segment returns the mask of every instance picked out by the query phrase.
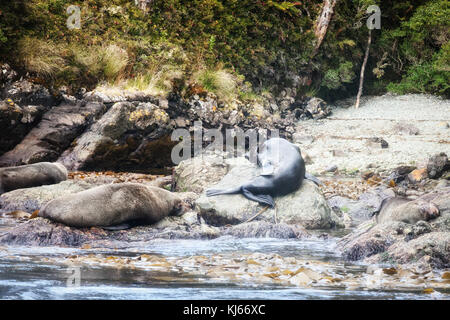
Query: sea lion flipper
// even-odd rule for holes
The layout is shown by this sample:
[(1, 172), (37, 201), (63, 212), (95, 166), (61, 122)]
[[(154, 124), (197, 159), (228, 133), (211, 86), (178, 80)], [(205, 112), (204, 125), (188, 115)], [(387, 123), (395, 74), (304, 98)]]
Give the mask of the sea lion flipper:
[(319, 179), (312, 175), (306, 172), (305, 173), (305, 179), (312, 181), (318, 186), (324, 185)]
[(110, 231), (116, 231), (129, 229), (133, 227), (135, 225), (131, 223), (124, 223), (120, 224), (111, 226), (104, 226), (100, 228)]
[(275, 203), (273, 199), (270, 195), (263, 195), (265, 194), (256, 195), (252, 193), (248, 190), (247, 189), (243, 189), (243, 194), (247, 199), (261, 203), (269, 206), (273, 208), (275, 205)]
[(206, 196), (209, 197), (218, 195), (229, 194), (236, 194), (240, 193), (241, 189), (239, 186), (238, 188), (228, 189), (229, 190), (215, 189), (210, 189), (206, 190)]

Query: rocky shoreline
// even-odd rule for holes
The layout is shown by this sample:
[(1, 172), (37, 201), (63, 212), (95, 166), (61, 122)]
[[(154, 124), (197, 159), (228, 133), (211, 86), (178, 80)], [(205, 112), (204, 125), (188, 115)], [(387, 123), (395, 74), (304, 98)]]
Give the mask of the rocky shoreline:
[[(56, 96), (40, 85), (21, 79), (8, 67), (3, 64), (0, 110), (1, 133), (0, 146), (0, 166), (12, 166), (45, 161), (58, 161), (69, 169), (69, 179), (58, 184), (15, 190), (0, 195), (0, 219), (7, 222), (0, 230), (0, 244), (7, 245), (115, 248), (126, 247), (129, 242), (144, 242), (156, 239), (211, 239), (220, 237), (300, 239), (330, 237), (329, 230), (344, 230), (347, 235), (338, 240), (338, 247), (345, 261), (360, 261), (365, 264), (413, 265), (421, 268), (450, 269), (450, 163), (446, 154), (438, 151), (423, 165), (403, 165), (393, 169), (367, 167), (365, 171), (340, 176), (340, 168), (331, 164), (320, 176), (325, 185), (319, 187), (308, 181), (295, 193), (276, 199), (276, 210), (269, 209), (259, 214), (263, 207), (238, 195), (207, 198), (203, 190), (212, 187), (227, 188), (258, 175), (257, 169), (244, 157), (228, 158), (223, 154), (208, 153), (184, 161), (174, 168), (172, 176), (155, 176), (148, 173), (154, 169), (170, 171), (170, 151), (174, 144), (169, 135), (176, 128), (185, 128), (191, 131), (194, 121), (202, 121), (204, 128), (271, 128), (280, 129), (281, 135), (303, 147), (313, 143), (297, 126), (298, 119), (324, 119), (332, 110), (318, 98), (299, 102), (285, 94), (282, 101), (267, 101), (250, 106), (236, 105), (227, 108), (211, 96), (194, 96), (187, 102), (176, 96), (160, 98), (134, 93), (81, 92), (75, 96), (69, 96), (62, 90)], [(189, 210), (179, 217), (168, 217), (153, 225), (136, 227), (128, 230), (110, 231), (95, 227), (77, 229), (36, 217), (35, 213), (51, 200), (103, 185), (124, 182), (135, 182), (146, 185), (164, 187), (178, 194), (189, 206)], [(382, 208), (382, 202), (401, 198), (402, 205)], [(376, 138), (368, 147), (387, 148), (383, 138)], [(306, 151), (301, 149), (307, 164), (313, 162)], [(324, 124), (318, 121), (311, 126), (319, 127)], [(351, 182), (347, 188), (346, 179)]]
[[(385, 178), (386, 182), (370, 188), (355, 201), (335, 194), (325, 198), (322, 191), (312, 183), (306, 182), (298, 192), (276, 200), (278, 214), (275, 222), (275, 210), (268, 210), (251, 221), (247, 221), (262, 208), (239, 195), (219, 197), (215, 201), (204, 197), (204, 189), (218, 185), (223, 186), (255, 174), (255, 168), (244, 158), (223, 160), (216, 155), (206, 155), (201, 159), (191, 159), (183, 162), (175, 169), (174, 182), (168, 177), (165, 181), (173, 184), (175, 190), (190, 206), (190, 210), (179, 217), (168, 217), (153, 225), (136, 227), (128, 230), (110, 231), (95, 227), (76, 229), (41, 218), (30, 218), (30, 213), (37, 210), (54, 198), (110, 183), (137, 182), (148, 185), (155, 185), (159, 179), (146, 174), (84, 173), (71, 174), (71, 179), (55, 185), (16, 190), (0, 195), (0, 206), (4, 219), (14, 219), (13, 226), (0, 230), (0, 243), (9, 245), (88, 247), (121, 247), (130, 242), (143, 242), (155, 239), (213, 239), (218, 237), (300, 239), (328, 236), (325, 230), (346, 228), (348, 234), (337, 242), (344, 260), (359, 261), (369, 264), (396, 264), (445, 269), (450, 267), (449, 235), (450, 231), (450, 182), (442, 178), (434, 183), (424, 184), (432, 179), (427, 177), (422, 180), (423, 189), (407, 199), (407, 206), (400, 206), (394, 210), (378, 212), (381, 202), (386, 199), (398, 199), (398, 190), (414, 191), (419, 184), (407, 178), (410, 173), (404, 173), (403, 179), (398, 176), (398, 170)], [(439, 211), (437, 215), (427, 216), (425, 203), (435, 205)], [(446, 177), (448, 167), (444, 165), (438, 175)], [(435, 167), (431, 164), (437, 157), (432, 157), (429, 167), (432, 173)], [(393, 186), (391, 179), (396, 174), (398, 183)], [(203, 173), (198, 184), (199, 172)], [(241, 176), (236, 176), (237, 170)]]

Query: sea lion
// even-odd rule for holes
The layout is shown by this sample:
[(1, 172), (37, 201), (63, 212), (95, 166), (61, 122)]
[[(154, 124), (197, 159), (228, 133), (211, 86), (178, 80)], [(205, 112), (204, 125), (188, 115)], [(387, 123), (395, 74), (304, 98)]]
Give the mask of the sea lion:
[(182, 199), (175, 194), (161, 188), (134, 183), (121, 183), (115, 184), (103, 185), (74, 194), (68, 195), (52, 200), (41, 209), (39, 216), (73, 227), (91, 227), (95, 226), (113, 230), (125, 229), (138, 224), (152, 224), (157, 222), (170, 215), (180, 214), (184, 208)]
[(273, 208), (275, 204), (273, 197), (286, 195), (299, 189), (304, 179), (311, 180), (317, 184), (322, 184), (319, 180), (313, 176), (306, 173), (305, 166), (299, 147), (282, 138), (271, 138), (262, 145), (261, 151), (257, 156), (257, 164), (262, 169), (260, 175), (249, 182), (238, 187), (226, 190), (209, 189), (205, 192), (208, 197), (212, 196), (228, 194), (237, 194), (242, 193), (247, 199), (267, 205)]
[(412, 224), (422, 220), (427, 221), (435, 218), (440, 215), (439, 209), (434, 203), (420, 199), (412, 200), (399, 197), (390, 197), (392, 198), (387, 198), (382, 201), (379, 207), (374, 213), (376, 216), (377, 223), (380, 223), (394, 221), (399, 221)]
[(60, 163), (41, 162), (28, 165), (0, 168), (0, 194), (17, 189), (35, 187), (43, 185), (56, 184), (67, 179), (68, 175), (67, 169)]

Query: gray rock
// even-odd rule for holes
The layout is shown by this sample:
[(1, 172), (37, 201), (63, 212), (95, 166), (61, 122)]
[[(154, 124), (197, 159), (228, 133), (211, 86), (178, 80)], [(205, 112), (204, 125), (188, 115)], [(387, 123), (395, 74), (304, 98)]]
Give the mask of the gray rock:
[(392, 130), (397, 134), (403, 134), (414, 135), (418, 135), (420, 132), (418, 128), (412, 124), (408, 123), (405, 123), (401, 122), (403, 123), (398, 123), (394, 125)]
[(402, 229), (406, 224), (399, 222), (392, 222), (388, 224), (377, 224), (372, 220), (360, 225), (354, 231), (343, 238), (338, 242), (338, 246), (342, 252), (344, 259), (352, 261), (361, 260), (376, 254), (384, 252), (394, 243), (399, 239), (399, 229)]
[(53, 108), (43, 115), (42, 121), (28, 133), (22, 142), (13, 149), (0, 157), (0, 165), (5, 166), (13, 166), (46, 161), (55, 161), (58, 157), (72, 142), (81, 132), (93, 122), (95, 118), (104, 112), (105, 108), (103, 104), (79, 102), (75, 105), (69, 104), (63, 104)]
[(10, 83), (7, 83), (3, 89), (2, 96), (3, 99), (11, 99), (17, 104), (21, 106), (32, 105), (41, 105), (45, 107), (49, 107), (54, 106), (60, 102), (60, 98), (55, 96), (49, 92), (49, 90), (43, 86), (39, 84), (32, 83), (27, 80), (21, 80)]
[(298, 238), (305, 238), (309, 236), (308, 232), (303, 228), (299, 226), (284, 224), (285, 223), (274, 224), (263, 221), (251, 221), (253, 222), (244, 223), (226, 228), (224, 229), (222, 234), (231, 236), (239, 238), (277, 238), (281, 239)]
[(365, 260), (366, 263), (381, 263), (410, 264), (416, 264), (428, 266), (438, 269), (446, 269), (450, 267), (450, 232), (431, 232), (410, 241), (399, 241), (390, 246), (387, 251), (373, 256)]
[[(312, 182), (305, 180), (301, 187), (297, 192), (281, 197), (275, 199), (276, 205), (275, 209), (268, 209), (256, 218), (268, 222), (274, 222), (275, 212), (277, 216), (278, 222), (289, 224), (298, 224), (308, 229), (325, 229), (333, 227), (338, 223), (331, 214), (331, 210), (322, 194), (317, 186)], [(205, 219), (207, 223), (214, 225), (235, 224), (245, 222), (264, 208), (257, 203), (249, 200), (241, 195), (224, 195), (209, 197), (203, 194), (196, 202), (196, 207)], [(237, 186), (252, 179), (259, 174), (257, 168), (244, 158), (236, 158), (233, 162), (229, 161), (229, 167), (227, 173), (220, 182), (215, 185), (210, 185), (209, 188), (225, 189)]]
[(11, 100), (6, 99), (6, 100), (0, 102), (0, 155), (1, 155), (15, 147), (41, 119), (43, 113), (49, 109), (49, 108), (42, 106), (37, 106), (29, 105), (20, 107)]
[(7, 244), (34, 246), (65, 246), (76, 247), (80, 246), (85, 242), (92, 238), (84, 231), (58, 224), (53, 223), (46, 219), (42, 218), (35, 218), (19, 225), (9, 230), (4, 234), (0, 236), (0, 243)]
[(174, 169), (174, 177), (176, 184), (176, 191), (183, 192), (194, 192), (199, 194), (203, 192), (205, 188), (216, 183), (221, 180), (226, 173), (227, 173), (229, 164), (221, 156), (213, 155), (204, 155), (201, 157), (195, 157), (183, 161)]
[(427, 169), (428, 177), (434, 179), (439, 178), (445, 170), (450, 169), (450, 163), (448, 158), (446, 154), (445, 153), (441, 153), (435, 155), (430, 158), (427, 165)]
[(73, 146), (62, 154), (59, 161), (71, 170), (88, 169), (117, 169), (158, 167), (158, 163), (161, 167), (170, 162), (170, 151), (174, 143), (170, 141), (169, 117), (167, 113), (152, 103), (140, 103), (120, 102), (115, 104), (94, 124), (83, 134), (77, 138)]
[(308, 101), (306, 106), (305, 109), (314, 119), (321, 119), (326, 117), (330, 115), (331, 113), (331, 108), (327, 105), (325, 101), (319, 98), (312, 98)]
[(0, 66), (0, 86), (2, 86), (11, 82), (15, 80), (18, 76), (17, 72), (12, 69), (9, 65), (5, 63)]

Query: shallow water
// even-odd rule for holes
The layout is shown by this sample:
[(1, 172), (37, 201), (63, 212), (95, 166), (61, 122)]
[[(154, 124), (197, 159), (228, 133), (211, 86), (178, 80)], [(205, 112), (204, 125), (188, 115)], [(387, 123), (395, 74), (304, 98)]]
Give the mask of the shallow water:
[[(0, 247), (0, 299), (7, 299), (268, 299), (449, 299), (450, 289), (442, 285), (431, 294), (425, 294), (424, 289), (430, 284), (408, 285), (387, 283), (369, 288), (359, 285), (365, 281), (367, 266), (359, 264), (349, 264), (342, 261), (336, 248), (335, 238), (327, 239), (290, 240), (268, 239), (239, 239), (227, 237), (212, 240), (155, 240), (143, 243), (131, 243), (129, 248), (119, 250), (99, 248), (87, 249), (79, 249), (52, 247)], [(242, 269), (242, 263), (250, 258), (255, 259), (256, 268), (265, 268), (264, 263), (281, 266), (290, 261), (296, 266), (303, 263), (320, 273), (343, 278), (340, 285), (320, 283), (313, 285), (298, 286), (278, 281), (272, 283), (268, 277), (254, 276), (258, 271), (250, 273), (248, 266)], [(216, 277), (211, 276), (210, 270), (224, 267), (227, 270), (244, 270), (253, 276), (234, 279), (234, 272), (225, 272)], [(68, 278), (73, 273), (67, 269), (72, 266), (80, 267), (80, 285), (74, 287), (68, 286)], [(166, 267), (153, 267), (159, 264), (145, 264), (140, 257), (149, 257), (154, 261), (165, 261)], [(119, 264), (110, 263), (110, 261), (127, 261)], [(207, 262), (197, 264), (198, 260)]]

